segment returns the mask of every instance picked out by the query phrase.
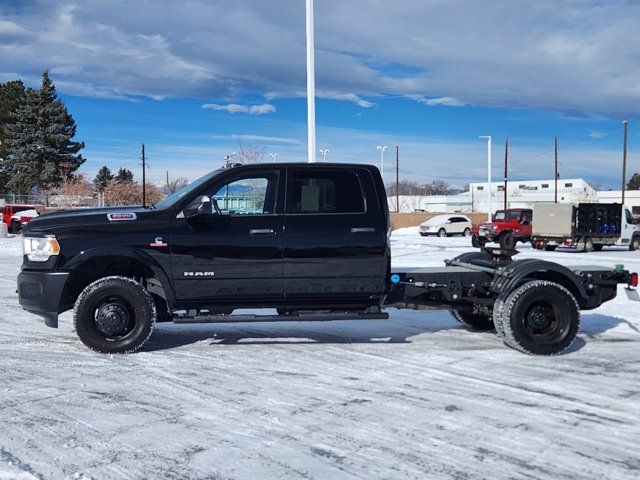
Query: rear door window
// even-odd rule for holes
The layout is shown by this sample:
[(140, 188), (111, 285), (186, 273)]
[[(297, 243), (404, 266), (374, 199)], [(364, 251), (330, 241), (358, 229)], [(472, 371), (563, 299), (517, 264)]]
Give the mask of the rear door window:
[(286, 210), (288, 214), (330, 214), (363, 213), (367, 210), (361, 184), (357, 175), (353, 172), (347, 170), (321, 169), (308, 169), (300, 170), (292, 169), (289, 174)]

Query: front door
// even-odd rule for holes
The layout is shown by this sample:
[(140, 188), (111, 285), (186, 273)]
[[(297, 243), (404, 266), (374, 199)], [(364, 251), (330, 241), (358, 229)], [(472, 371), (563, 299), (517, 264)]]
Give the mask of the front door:
[(284, 267), (285, 295), (287, 299), (302, 302), (309, 297), (315, 300), (321, 298), (351, 300), (379, 295), (383, 291), (388, 255), (384, 217), (375, 192), (370, 172), (364, 169), (319, 166), (315, 168), (301, 168), (289, 167), (287, 175), (287, 192), (285, 226)]
[[(171, 237), (171, 251), (172, 271), (177, 300), (222, 303), (248, 303), (283, 298), (282, 265), (283, 224), (282, 207), (277, 205), (278, 193), (280, 186), (280, 169), (264, 169), (241, 173), (225, 177), (212, 185), (209, 190), (201, 193), (213, 200), (215, 207), (212, 214), (188, 218), (176, 218), (172, 226)], [(202, 194), (191, 201), (195, 206), (202, 201)]]

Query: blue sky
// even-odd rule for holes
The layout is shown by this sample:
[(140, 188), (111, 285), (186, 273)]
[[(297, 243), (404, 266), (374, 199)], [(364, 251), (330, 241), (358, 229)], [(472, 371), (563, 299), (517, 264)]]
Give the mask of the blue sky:
[[(495, 1), (481, 9), (477, 2), (406, 0), (402, 2), (316, 0), (318, 148), (328, 148), (330, 161), (380, 163), (376, 145), (386, 144), (385, 179), (394, 175), (394, 145), (400, 145), (401, 177), (422, 182), (442, 178), (458, 185), (486, 178), (486, 149), (478, 135), (493, 135), (495, 176), (501, 176), (504, 138), (511, 142), (510, 175), (514, 180), (553, 177), (553, 136), (559, 137), (561, 177), (581, 177), (605, 187), (619, 187), (623, 118), (630, 120), (630, 171), (640, 170), (638, 113), (640, 109), (640, 6), (626, 2), (550, 2)], [(0, 82), (18, 77), (35, 86), (43, 69), (49, 69), (62, 97), (78, 124), (78, 138), (86, 142), (84, 170), (91, 178), (100, 166), (126, 167), (138, 172), (140, 143), (146, 143), (152, 180), (181, 176), (192, 179), (221, 164), (223, 156), (237, 150), (238, 140), (261, 146), (288, 162), (306, 159), (306, 106), (304, 98), (304, 2), (241, 0), (236, 1), (134, 2), (97, 0), (92, 2), (12, 1), (0, 3)]]

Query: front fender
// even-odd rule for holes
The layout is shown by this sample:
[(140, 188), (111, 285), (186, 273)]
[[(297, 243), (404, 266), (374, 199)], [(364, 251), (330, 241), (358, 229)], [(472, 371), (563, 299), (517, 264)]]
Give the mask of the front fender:
[(128, 260), (142, 265), (150, 270), (162, 286), (168, 304), (171, 305), (175, 302), (175, 295), (172, 284), (167, 273), (160, 263), (152, 256), (146, 252), (138, 248), (125, 246), (101, 246), (84, 251), (64, 263), (60, 268), (64, 270), (72, 272), (79, 269), (88, 262), (94, 261), (107, 260), (112, 263), (122, 260)]

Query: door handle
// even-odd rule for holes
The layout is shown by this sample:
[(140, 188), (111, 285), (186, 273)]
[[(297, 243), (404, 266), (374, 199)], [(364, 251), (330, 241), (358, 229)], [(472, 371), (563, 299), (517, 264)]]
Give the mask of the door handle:
[(250, 235), (263, 235), (274, 234), (274, 230), (272, 229), (250, 229)]
[(351, 233), (370, 233), (375, 232), (375, 228), (371, 227), (355, 227), (350, 229)]

